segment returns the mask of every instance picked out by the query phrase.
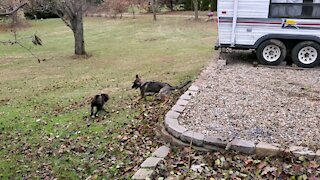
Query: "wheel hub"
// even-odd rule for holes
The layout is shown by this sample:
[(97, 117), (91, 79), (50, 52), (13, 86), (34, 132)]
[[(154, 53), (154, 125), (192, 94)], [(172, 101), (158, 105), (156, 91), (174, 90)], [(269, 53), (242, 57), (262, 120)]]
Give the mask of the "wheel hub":
[(263, 57), (266, 61), (271, 62), (277, 61), (279, 59), (281, 55), (281, 51), (280, 47), (279, 47), (276, 45), (270, 45), (266, 46), (263, 50)]
[(316, 49), (310, 46), (309, 46), (302, 48), (299, 52), (298, 54), (298, 58), (301, 63), (306, 64), (311, 64), (316, 61), (318, 57), (318, 53)]

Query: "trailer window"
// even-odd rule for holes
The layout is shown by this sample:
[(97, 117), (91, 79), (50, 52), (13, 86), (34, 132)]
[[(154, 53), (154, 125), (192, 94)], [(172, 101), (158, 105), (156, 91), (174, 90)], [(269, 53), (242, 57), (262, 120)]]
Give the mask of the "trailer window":
[(274, 18), (297, 18), (316, 19), (320, 19), (320, 0), (271, 0), (270, 8), (269, 13), (269, 17)]

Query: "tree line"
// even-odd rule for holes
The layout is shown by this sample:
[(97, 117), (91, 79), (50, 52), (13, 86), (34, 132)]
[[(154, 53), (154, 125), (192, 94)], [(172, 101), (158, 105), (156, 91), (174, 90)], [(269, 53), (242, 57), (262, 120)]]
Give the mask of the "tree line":
[[(155, 4), (155, 11), (159, 11), (160, 8), (166, 8), (171, 11), (191, 11), (195, 10), (195, 3), (197, 9), (201, 11), (216, 11), (217, 0), (196, 0), (198, 1), (190, 0), (86, 0), (90, 7), (98, 7), (104, 8), (110, 12), (110, 17), (115, 17), (119, 14), (126, 12), (130, 9), (130, 12), (135, 16), (135, 8), (141, 8), (151, 13), (153, 12), (153, 4)], [(30, 9), (25, 11), (26, 17), (30, 19), (39, 18), (57, 18), (57, 15), (47, 10), (38, 11), (34, 9)]]
[(88, 9), (93, 6), (101, 6), (110, 11), (121, 14), (126, 11), (131, 7), (133, 11), (133, 17), (135, 7), (148, 7), (153, 13), (153, 20), (158, 20), (156, 15), (160, 6), (165, 6), (172, 10), (187, 10), (190, 8), (194, 10), (196, 21), (198, 18), (198, 10), (215, 10), (216, 4), (216, 0), (0, 0), (0, 17), (4, 17), (8, 16), (15, 17), (20, 13), (22, 9), (30, 16), (37, 17), (37, 15), (46, 15), (51, 14), (61, 19), (73, 32), (75, 41), (75, 55), (81, 55), (79, 56), (87, 55), (85, 48), (83, 22), (83, 16)]

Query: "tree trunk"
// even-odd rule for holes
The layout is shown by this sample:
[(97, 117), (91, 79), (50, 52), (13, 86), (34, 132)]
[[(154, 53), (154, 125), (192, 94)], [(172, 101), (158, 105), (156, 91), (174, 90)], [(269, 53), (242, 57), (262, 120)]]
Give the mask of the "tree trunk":
[(213, 12), (214, 12), (214, 0), (211, 0), (210, 3), (210, 11)]
[(170, 10), (173, 11), (173, 0), (170, 0)]
[(196, 20), (200, 19), (199, 18), (198, 11), (198, 0), (193, 0), (194, 8), (195, 21)]
[[(86, 55), (84, 40), (84, 34), (83, 23), (83, 19), (82, 15), (79, 15), (74, 18), (76, 19), (71, 20), (72, 29), (74, 34), (75, 42), (75, 55)], [(82, 10), (81, 12), (78, 13), (82, 13)]]
[[(21, 8), (15, 13), (17, 17), (17, 19), (18, 21), (23, 20), (25, 20), (24, 12), (22, 8)], [(14, 0), (12, 1), (13, 9), (14, 9), (18, 8), (20, 4), (21, 4), (19, 0)]]
[(157, 19), (156, 12), (156, 8), (157, 0), (153, 0), (152, 6), (153, 16), (153, 20), (156, 21)]
[(135, 19), (135, 9), (133, 8), (135, 8), (133, 4), (130, 6), (132, 7), (133, 19)]

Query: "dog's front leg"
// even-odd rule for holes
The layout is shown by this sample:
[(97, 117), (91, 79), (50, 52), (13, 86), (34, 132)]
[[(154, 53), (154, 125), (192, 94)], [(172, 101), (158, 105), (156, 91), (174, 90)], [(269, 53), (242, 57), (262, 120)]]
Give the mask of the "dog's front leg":
[(94, 114), (94, 108), (95, 107), (91, 106), (91, 112), (90, 116), (91, 118)]
[(145, 91), (142, 87), (140, 90), (141, 94), (141, 96), (139, 100), (144, 99), (146, 102), (146, 98)]

